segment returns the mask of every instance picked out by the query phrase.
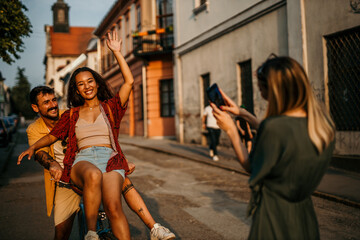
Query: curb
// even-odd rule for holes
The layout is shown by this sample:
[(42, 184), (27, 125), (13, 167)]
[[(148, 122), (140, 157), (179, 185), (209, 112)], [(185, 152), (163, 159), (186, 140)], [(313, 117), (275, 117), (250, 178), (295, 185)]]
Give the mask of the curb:
[(170, 155), (179, 156), (177, 157), (185, 158), (192, 161), (199, 162), (204, 164), (221, 168), (226, 170), (231, 171), (248, 176), (250, 176), (247, 172), (228, 166), (221, 165), (220, 163), (216, 163), (209, 161), (204, 161), (200, 159), (196, 159), (192, 157), (190, 157), (186, 155), (181, 154), (172, 152), (157, 148), (145, 146), (137, 144), (131, 143), (120, 142), (121, 144), (139, 147), (150, 150), (163, 153)]
[(343, 204), (347, 206), (348, 206), (360, 209), (360, 203), (356, 202), (343, 198), (330, 194), (322, 192), (316, 191), (312, 194), (312, 195), (316, 197), (322, 198), (327, 200)]
[[(139, 147), (142, 148), (158, 152), (176, 156), (190, 160), (196, 162), (206, 164), (208, 165), (217, 167), (226, 170), (238, 173), (243, 175), (250, 176), (247, 172), (234, 168), (227, 166), (222, 165), (218, 163), (210, 162), (197, 159), (181, 154), (172, 152), (157, 148), (146, 146), (141, 145), (133, 143), (122, 142), (120, 141), (121, 144)], [(316, 197), (317, 197), (335, 202), (343, 204), (347, 206), (348, 206), (360, 209), (360, 203), (349, 200), (341, 197), (326, 193), (318, 191), (315, 191), (312, 195)]]

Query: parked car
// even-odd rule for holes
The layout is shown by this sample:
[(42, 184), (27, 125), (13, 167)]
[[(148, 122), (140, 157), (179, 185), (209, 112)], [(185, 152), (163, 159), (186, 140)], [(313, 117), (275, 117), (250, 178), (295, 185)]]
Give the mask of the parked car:
[(1, 118), (4, 122), (7, 129), (10, 135), (12, 135), (14, 133), (15, 129), (15, 125), (13, 124), (14, 122), (12, 123), (9, 117), (1, 117)]
[(10, 134), (3, 119), (0, 119), (0, 142), (1, 146), (5, 146), (6, 147), (9, 143), (11, 140), (11, 132)]
[(14, 113), (9, 116), (11, 117), (14, 119), (16, 130), (18, 128), (20, 117), (16, 114)]
[(3, 117), (5, 121), (7, 121), (8, 122), (10, 126), (10, 130), (12, 134), (16, 132), (17, 128), (17, 121), (14, 120), (16, 119), (12, 116), (6, 116), (8, 117)]

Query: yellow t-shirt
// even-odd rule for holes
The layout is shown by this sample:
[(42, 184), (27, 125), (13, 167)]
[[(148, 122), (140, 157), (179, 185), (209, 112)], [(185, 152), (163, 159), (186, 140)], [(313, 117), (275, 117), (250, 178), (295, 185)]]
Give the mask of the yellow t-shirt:
[[(34, 123), (30, 124), (26, 131), (27, 133), (29, 146), (33, 145), (36, 142), (41, 138), (49, 133), (49, 130), (44, 121), (40, 116)], [(51, 178), (50, 172), (46, 169), (44, 169), (44, 173), (45, 191), (46, 197), (47, 215), (50, 216), (53, 208), (54, 197), (55, 193), (55, 182), (50, 180)], [(47, 153), (52, 157), (55, 159), (54, 152), (54, 145), (50, 145), (50, 146), (42, 148), (36, 151), (36, 152), (43, 151)], [(60, 115), (61, 114), (65, 111), (60, 111)]]

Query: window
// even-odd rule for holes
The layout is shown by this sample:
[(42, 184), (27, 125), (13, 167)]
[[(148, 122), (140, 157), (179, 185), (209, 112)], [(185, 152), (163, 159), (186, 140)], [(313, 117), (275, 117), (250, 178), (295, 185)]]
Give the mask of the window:
[(160, 28), (165, 28), (173, 25), (173, 13), (172, 9), (173, 1), (171, 0), (157, 0), (157, 27)]
[(112, 55), (111, 50), (107, 49), (107, 68), (108, 70), (111, 66), (113, 61), (113, 53)]
[(122, 23), (121, 19), (119, 19), (117, 23), (117, 30), (118, 36), (121, 40), (122, 38), (122, 34), (121, 29), (122, 25), (121, 27)]
[(63, 9), (59, 9), (58, 12), (58, 22), (61, 23), (65, 23), (65, 10)]
[(168, 79), (164, 80), (160, 80), (160, 102), (161, 106), (160, 109), (161, 113), (161, 117), (172, 117), (175, 115), (174, 98), (173, 83), (173, 79)]
[(137, 21), (136, 30), (140, 32), (141, 30), (141, 9), (139, 4), (136, 9)]
[(107, 69), (107, 65), (108, 65), (106, 52), (107, 50), (105, 49), (107, 49), (105, 41), (105, 37), (102, 37), (101, 42), (102, 56), (101, 61), (102, 59), (102, 72), (104, 73)]
[(124, 37), (126, 37), (125, 42), (126, 53), (130, 52), (130, 28), (129, 15), (129, 11), (126, 15), (125, 20), (125, 32), (126, 36)]
[(138, 117), (139, 115), (138, 119), (140, 120), (143, 120), (144, 113), (143, 98), (143, 84), (140, 84), (139, 87), (139, 92), (140, 90), (139, 95), (140, 95), (139, 100), (139, 112)]
[(194, 6), (193, 13), (196, 15), (203, 11), (208, 10), (208, 4), (209, 4), (207, 0), (194, 0)]
[[(116, 62), (116, 58), (115, 58), (114, 54), (112, 54), (111, 50), (107, 48), (108, 49), (109, 63), (109, 68), (113, 66)], [(116, 25), (114, 25), (110, 30), (109, 32), (112, 33), (113, 31), (117, 31)], [(118, 37), (120, 38), (119, 34)]]
[(360, 63), (360, 26), (349, 30), (325, 37), (326, 41), (328, 68), (328, 87), (330, 111), (335, 123), (337, 130), (344, 131), (360, 131)]
[(207, 90), (210, 85), (210, 74), (208, 73), (206, 74), (205, 74), (201, 76), (203, 89), (203, 106), (204, 104), (203, 108), (205, 108), (208, 104), (209, 106), (209, 100), (207, 94)]
[[(101, 39), (101, 55), (102, 53), (101, 61), (102, 67), (101, 65), (102, 70), (102, 74), (103, 73), (109, 70), (109, 69), (115, 62), (115, 58), (112, 53), (111, 50), (109, 50), (106, 43), (107, 36), (106, 34), (108, 33), (105, 33)], [(108, 31), (112, 31), (114, 29), (112, 29)]]
[[(173, 25), (173, 11), (172, 7), (173, 5), (173, 1), (171, 0), (158, 0), (156, 1), (157, 7), (157, 28), (171, 28)], [(161, 34), (157, 36), (159, 38), (160, 44), (163, 50), (168, 50), (173, 48), (173, 43), (174, 43), (172, 31), (171, 33), (167, 33)]]
[(251, 60), (250, 60), (243, 62), (239, 63), (240, 71), (241, 91), (241, 102), (250, 113), (254, 114), (253, 92), (252, 77)]

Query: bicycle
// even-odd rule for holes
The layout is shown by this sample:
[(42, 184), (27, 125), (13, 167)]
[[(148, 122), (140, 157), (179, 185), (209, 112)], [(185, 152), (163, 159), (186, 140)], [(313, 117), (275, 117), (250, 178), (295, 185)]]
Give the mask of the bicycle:
[[(117, 240), (117, 239), (112, 233), (110, 224), (105, 211), (104, 212), (103, 207), (101, 203), (98, 213), (96, 227), (96, 231), (99, 236), (100, 240)], [(81, 202), (79, 206), (80, 208), (77, 214), (78, 218), (79, 232), (80, 239), (83, 240), (85, 236), (88, 231), (86, 222), (85, 213), (85, 209), (83, 203)], [(80, 196), (82, 196), (82, 189), (81, 189), (72, 183), (67, 183), (60, 180), (57, 184), (61, 187), (65, 187), (71, 189)], [(50, 179), (53, 180), (55, 179)]]
[[(103, 207), (101, 203), (98, 213), (96, 227), (96, 231), (99, 236), (100, 240), (117, 240), (117, 239), (112, 233), (110, 223), (105, 211), (104, 212)], [(78, 215), (79, 235), (81, 240), (83, 240), (88, 230), (87, 228), (85, 216), (85, 211), (83, 203), (80, 203), (79, 208), (80, 206), (80, 208), (77, 214)], [(57, 184), (60, 187), (64, 187), (70, 189), (71, 189), (79, 195), (82, 196), (82, 189), (79, 188), (75, 185), (71, 183), (67, 183), (60, 180)], [(54, 180), (52, 177), (50, 180)]]
[[(117, 239), (112, 233), (110, 224), (106, 214), (101, 204), (98, 213), (96, 228), (96, 231), (99, 236), (100, 240), (115, 240)], [(85, 216), (85, 211), (83, 203), (80, 203), (80, 209), (78, 213), (79, 231), (80, 239), (83, 240), (88, 230), (87, 229), (86, 221)]]

